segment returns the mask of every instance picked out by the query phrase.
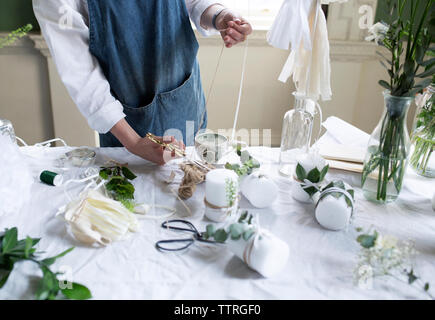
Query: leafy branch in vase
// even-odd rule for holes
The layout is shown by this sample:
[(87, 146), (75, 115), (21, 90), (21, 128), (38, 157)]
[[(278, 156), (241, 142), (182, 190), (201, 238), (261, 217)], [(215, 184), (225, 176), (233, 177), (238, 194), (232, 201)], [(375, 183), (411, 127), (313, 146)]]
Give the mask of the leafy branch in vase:
[[(425, 1), (407, 0), (387, 0), (389, 9), (388, 16), (392, 18), (388, 23), (380, 22), (374, 25), (369, 31), (371, 35), (365, 39), (374, 41), (388, 50), (390, 58), (379, 52), (381, 66), (386, 68), (390, 81), (380, 80), (379, 84), (386, 89), (384, 94), (386, 103), (386, 111), (380, 129), (378, 144), (369, 147), (369, 157), (364, 167), (362, 178), (363, 188), (368, 177), (377, 176), (376, 200), (386, 202), (391, 191), (387, 190), (391, 181), (398, 195), (402, 187), (403, 179), (407, 164), (407, 154), (409, 146), (409, 137), (405, 126), (407, 111), (415, 95), (431, 83), (431, 78), (435, 73), (435, 58), (427, 58), (428, 54), (435, 50), (431, 45), (433, 41), (433, 37), (430, 31), (434, 27), (433, 6), (434, 0)], [(410, 7), (410, 18), (405, 17)]]

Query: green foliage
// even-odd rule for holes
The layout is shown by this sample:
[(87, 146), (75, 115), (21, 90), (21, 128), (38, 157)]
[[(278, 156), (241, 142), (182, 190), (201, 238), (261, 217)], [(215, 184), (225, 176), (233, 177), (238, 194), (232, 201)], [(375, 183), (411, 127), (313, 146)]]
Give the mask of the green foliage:
[(43, 276), (39, 283), (37, 291), (35, 295), (36, 299), (41, 300), (55, 300), (61, 292), (66, 298), (71, 299), (83, 300), (91, 298), (91, 292), (84, 286), (76, 283), (72, 283), (72, 289), (61, 289), (57, 277), (60, 273), (55, 273), (51, 271), (49, 267), (54, 264), (56, 260), (66, 255), (74, 249), (73, 247), (53, 257), (47, 258), (40, 260), (37, 259), (35, 246), (41, 240), (38, 238), (32, 238), (28, 237), (18, 241), (18, 231), (16, 227), (6, 230), (0, 237), (0, 289), (4, 286), (13, 270), (15, 263), (22, 261), (31, 261), (38, 264), (42, 272)]
[(27, 25), (16, 30), (7, 35), (6, 37), (0, 38), (0, 48), (7, 46), (12, 44), (20, 38), (26, 36), (28, 32), (30, 32), (33, 28), (32, 24), (27, 24)]
[(242, 151), (241, 149), (241, 145), (237, 145), (237, 153), (240, 158), (242, 164), (243, 165), (226, 163), (225, 168), (231, 170), (235, 171), (240, 177), (250, 175), (254, 170), (255, 169), (260, 168), (260, 163), (254, 158), (250, 155), (248, 151)]
[(116, 166), (112, 167), (102, 167), (99, 174), (102, 179), (107, 181), (105, 185), (106, 189), (115, 201), (120, 201), (128, 210), (133, 211), (135, 207), (134, 199), (134, 195), (135, 189), (133, 185), (130, 181), (136, 179), (137, 177), (132, 171), (125, 166)]
[(413, 135), (412, 140), (415, 148), (410, 158), (410, 163), (417, 171), (423, 175), (425, 175), (428, 164), (435, 149), (435, 94), (432, 94), (431, 98), (427, 102), (418, 112), (416, 119), (416, 129)]
[(226, 179), (225, 183), (227, 184), (225, 186), (226, 190), (227, 202), (229, 207), (233, 207), (237, 197), (237, 189), (236, 185), (234, 181), (230, 179)]
[[(434, 52), (435, 48), (430, 46), (433, 42), (433, 31), (435, 24), (433, 5), (433, 0), (424, 1), (408, 0), (388, 0), (387, 3), (389, 22), (389, 29), (382, 44), (390, 51), (391, 58), (386, 58), (381, 53), (377, 53), (381, 56), (381, 63), (387, 70), (390, 77), (390, 81), (381, 80), (379, 83), (382, 87), (390, 91), (391, 95), (396, 96), (407, 96), (412, 97), (430, 84), (435, 73), (435, 59), (425, 58)], [(416, 83), (417, 78), (424, 79)], [(409, 7), (409, 16), (406, 15)]]
[[(296, 167), (296, 175), (298, 180), (303, 182), (303, 181), (307, 180), (313, 183), (318, 183), (324, 180), (325, 177), (329, 169), (329, 165), (326, 165), (320, 172), (317, 167), (313, 169), (309, 172), (307, 173), (303, 166), (298, 163)], [(314, 195), (317, 191), (317, 189), (313, 187), (307, 187), (303, 189), (310, 195), (310, 197)]]
[(221, 228), (216, 230), (215, 226), (211, 224), (206, 226), (206, 231), (203, 235), (205, 239), (213, 239), (217, 242), (221, 243), (225, 243), (229, 237), (232, 240), (239, 240), (243, 238), (243, 240), (247, 241), (254, 235), (254, 231), (252, 228), (252, 222), (253, 216), (246, 211), (241, 214), (241, 215), (237, 223), (231, 224), (227, 229)]
[(357, 242), (364, 248), (369, 249), (375, 246), (377, 238), (378, 238), (378, 232), (376, 231), (375, 230), (373, 235), (369, 234), (364, 234), (357, 237)]
[[(339, 188), (348, 192), (352, 197), (354, 200), (354, 190), (352, 189), (347, 189), (343, 181), (334, 181), (330, 183), (326, 186), (326, 187), (322, 189), (322, 192), (328, 190), (326, 189), (335, 188)], [(352, 201), (342, 193), (338, 192), (332, 192), (327, 195), (330, 195), (336, 198), (344, 197), (347, 205), (349, 206), (347, 207), (352, 207)], [(321, 199), (325, 196), (321, 196), (320, 199)]]

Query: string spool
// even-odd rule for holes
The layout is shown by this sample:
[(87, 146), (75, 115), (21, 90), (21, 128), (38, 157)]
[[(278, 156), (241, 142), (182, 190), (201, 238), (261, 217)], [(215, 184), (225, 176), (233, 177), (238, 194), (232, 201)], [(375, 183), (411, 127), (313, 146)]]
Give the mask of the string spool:
[[(205, 181), (205, 179), (207, 172), (203, 169), (193, 164), (188, 163), (184, 163), (180, 165), (181, 170), (184, 172), (184, 176), (180, 185), (178, 192), (179, 197), (184, 200), (190, 199), (193, 195), (196, 190), (196, 185), (201, 183)], [(206, 164), (206, 165), (210, 170), (215, 168), (213, 166)]]

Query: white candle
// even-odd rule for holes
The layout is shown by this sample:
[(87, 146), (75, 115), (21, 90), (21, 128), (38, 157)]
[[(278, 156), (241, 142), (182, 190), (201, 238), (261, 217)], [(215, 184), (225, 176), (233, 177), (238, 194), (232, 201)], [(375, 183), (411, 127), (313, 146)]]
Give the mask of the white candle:
[(237, 197), (238, 189), (238, 175), (234, 171), (226, 169), (217, 169), (209, 172), (206, 176), (206, 201), (212, 205), (218, 207), (229, 207), (229, 196), (227, 193), (228, 184), (232, 183), (236, 190), (235, 196)]
[(297, 163), (299, 163), (305, 170), (307, 174), (316, 167), (320, 172), (326, 165), (326, 163), (325, 159), (318, 154), (312, 153), (307, 153), (309, 154), (304, 154), (299, 156), (297, 159)]
[(343, 230), (349, 225), (352, 212), (352, 208), (348, 206), (345, 200), (345, 197), (343, 196), (338, 199), (332, 196), (328, 196), (320, 200), (316, 208), (315, 214), (316, 218), (320, 225), (327, 229), (335, 231)]

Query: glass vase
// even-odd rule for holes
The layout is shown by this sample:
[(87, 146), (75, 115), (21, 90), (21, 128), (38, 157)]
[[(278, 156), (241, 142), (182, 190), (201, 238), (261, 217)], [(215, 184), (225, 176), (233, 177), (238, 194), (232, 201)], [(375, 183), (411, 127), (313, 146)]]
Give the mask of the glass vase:
[(391, 96), (388, 92), (384, 92), (384, 97), (385, 107), (382, 118), (371, 135), (364, 163), (362, 178), (362, 187), (364, 195), (368, 200), (380, 203), (386, 203), (395, 201), (398, 197), (402, 188), (404, 175), (407, 167), (407, 162), (410, 146), (410, 140), (406, 123), (408, 111), (413, 99), (410, 97), (401, 97)]
[(295, 107), (286, 113), (283, 120), (283, 124), (281, 141), (280, 160), (280, 174), (287, 176), (291, 176), (294, 170), (293, 167), (299, 155), (303, 154), (308, 152), (310, 145), (313, 127), (313, 123), (315, 111), (315, 103), (303, 95), (298, 93), (294, 93), (295, 99)]
[(416, 173), (429, 178), (435, 178), (435, 154), (434, 156), (435, 145), (435, 87), (430, 85), (420, 97), (413, 128), (410, 164)]
[(12, 141), (14, 143), (16, 143), (16, 138), (15, 134), (14, 129), (11, 122), (8, 120), (4, 119), (0, 119), (0, 135), (4, 135), (9, 137)]

